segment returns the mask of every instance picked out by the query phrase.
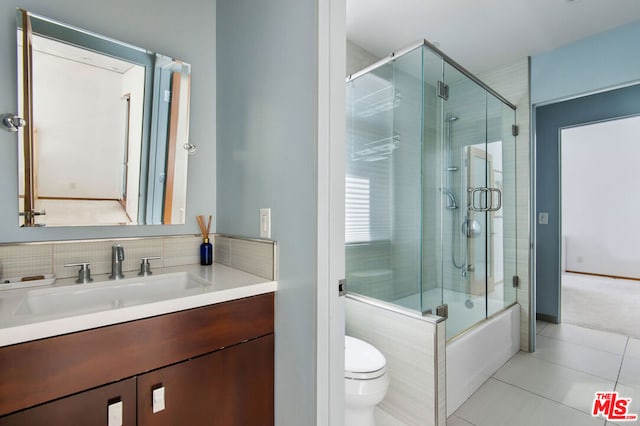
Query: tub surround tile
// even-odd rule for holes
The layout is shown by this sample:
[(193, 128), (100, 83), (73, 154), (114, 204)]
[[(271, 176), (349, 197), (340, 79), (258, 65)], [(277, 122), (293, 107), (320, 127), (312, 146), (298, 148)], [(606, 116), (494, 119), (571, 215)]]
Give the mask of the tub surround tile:
[[(379, 407), (407, 425), (445, 426), (446, 415), (436, 416), (436, 410), (444, 408), (442, 400), (436, 401), (436, 391), (441, 389), (438, 379), (442, 376), (436, 370), (443, 360), (439, 360), (441, 351), (436, 352), (436, 346), (444, 342), (437, 336), (443, 333), (443, 328), (437, 328), (445, 323), (436, 324), (414, 316), (409, 316), (356, 300), (347, 297), (345, 301), (346, 327), (346, 334), (367, 341), (383, 353), (387, 361), (386, 370), (390, 378), (390, 385), (386, 396)], [(446, 398), (445, 393), (439, 393), (438, 398)]]

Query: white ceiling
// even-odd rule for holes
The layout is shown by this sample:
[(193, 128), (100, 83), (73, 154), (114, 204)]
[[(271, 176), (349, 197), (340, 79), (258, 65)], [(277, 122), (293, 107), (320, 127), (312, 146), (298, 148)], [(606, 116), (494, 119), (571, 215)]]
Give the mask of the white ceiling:
[(640, 19), (640, 0), (347, 0), (347, 35), (348, 39), (380, 58), (422, 39), (435, 43), (445, 53), (473, 73), (477, 73), (510, 63)]

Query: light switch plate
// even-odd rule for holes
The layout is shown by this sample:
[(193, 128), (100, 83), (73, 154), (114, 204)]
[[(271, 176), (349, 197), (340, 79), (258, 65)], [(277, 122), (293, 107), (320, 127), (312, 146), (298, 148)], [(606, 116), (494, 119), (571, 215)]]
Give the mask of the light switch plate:
[(542, 225), (547, 225), (548, 223), (549, 217), (549, 213), (547, 212), (539, 212), (538, 219), (538, 223)]
[(266, 238), (271, 239), (271, 208), (260, 208), (260, 238)]
[(152, 390), (152, 401), (153, 413), (159, 412), (165, 409), (165, 387), (159, 387)]

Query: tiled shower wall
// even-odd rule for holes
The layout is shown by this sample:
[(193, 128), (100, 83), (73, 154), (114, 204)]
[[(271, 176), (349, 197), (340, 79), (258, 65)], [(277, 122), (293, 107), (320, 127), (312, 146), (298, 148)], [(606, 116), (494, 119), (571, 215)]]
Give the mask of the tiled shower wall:
[(446, 422), (446, 360), (445, 321), (439, 322), (424, 318), (420, 315), (380, 304), (374, 305), (351, 295), (345, 299), (346, 334), (367, 341), (382, 352), (386, 360), (386, 371), (390, 378), (390, 384), (387, 394), (379, 406), (407, 426), (444, 426)]

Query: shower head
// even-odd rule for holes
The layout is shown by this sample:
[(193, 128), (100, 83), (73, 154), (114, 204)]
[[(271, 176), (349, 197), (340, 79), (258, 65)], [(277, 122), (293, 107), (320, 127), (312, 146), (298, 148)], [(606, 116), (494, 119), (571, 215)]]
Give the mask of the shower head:
[(445, 121), (449, 122), (450, 123), (451, 123), (458, 120), (459, 118), (456, 116), (450, 116), (448, 117), (447, 117)]

